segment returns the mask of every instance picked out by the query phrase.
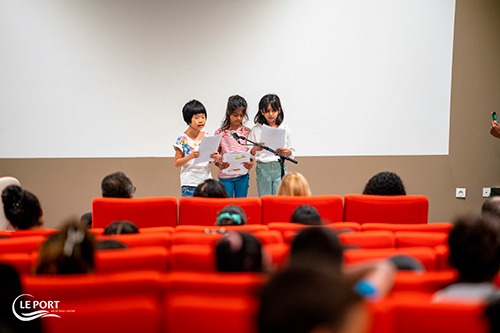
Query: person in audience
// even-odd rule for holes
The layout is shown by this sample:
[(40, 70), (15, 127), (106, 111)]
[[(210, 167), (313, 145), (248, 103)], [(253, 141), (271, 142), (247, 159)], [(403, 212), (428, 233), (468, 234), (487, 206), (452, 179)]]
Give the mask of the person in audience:
[(139, 233), (139, 229), (136, 224), (132, 222), (124, 220), (120, 221), (114, 221), (105, 227), (103, 234), (106, 235), (129, 234), (135, 234)]
[(456, 269), (458, 273), (458, 277), (456, 281), (445, 288), (435, 293), (433, 300), (437, 302), (442, 301), (482, 302), (489, 296), (497, 291), (493, 282), (500, 269), (500, 219), (490, 214), (484, 214), (480, 217), (470, 216), (464, 216), (460, 217), (456, 220), (448, 238), (449, 252), (449, 261), (451, 266)]
[(271, 277), (269, 281), (263, 285), (259, 298), (260, 304), (257, 313), (257, 328), (259, 333), (362, 333), (368, 331), (368, 309), (364, 302), (362, 297), (353, 290), (352, 283), (340, 275), (311, 266), (292, 266), (283, 269), (275, 275)]
[(277, 192), (277, 195), (294, 196), (311, 196), (311, 191), (308, 183), (305, 177), (301, 174), (297, 172), (288, 172), (282, 179)]
[(295, 208), (295, 209), (291, 217), (290, 222), (303, 224), (308, 225), (321, 225), (323, 224), (319, 213), (316, 208), (310, 205), (302, 205)]
[(194, 190), (193, 196), (196, 197), (221, 198), (227, 198), (228, 196), (224, 186), (220, 181), (213, 179), (207, 179), (197, 186)]
[(382, 260), (372, 261), (346, 266), (343, 265), (343, 254), (344, 248), (334, 231), (328, 228), (322, 227), (315, 227), (313, 228), (304, 228), (295, 236), (291, 243), (289, 263), (290, 266), (297, 266), (310, 265), (319, 266), (329, 270), (334, 274), (342, 275), (356, 282), (354, 286), (355, 290), (361, 295), (367, 299), (376, 300), (388, 294), (392, 287), (395, 277), (396, 267), (391, 260)]
[[(133, 198), (136, 188), (133, 184), (129, 177), (127, 177), (122, 171), (118, 171), (105, 176), (101, 182), (101, 192), (103, 198)], [(88, 212), (81, 216), (81, 222), (88, 228), (92, 228), (92, 213)]]
[(491, 214), (495, 216), (500, 217), (500, 196), (494, 196), (485, 200), (482, 206), (481, 211), (481, 215), (486, 214)]
[(217, 271), (222, 272), (260, 272), (265, 273), (269, 271), (269, 266), (267, 256), (259, 240), (254, 236), (248, 233), (240, 232), (229, 232), (227, 235), (219, 240), (215, 248), (216, 264)]
[(398, 271), (406, 271), (421, 272), (425, 271), (425, 267), (423, 265), (419, 260), (412, 256), (403, 254), (397, 254), (399, 255), (394, 255), (387, 258), (389, 259), (395, 266)]
[(95, 240), (93, 235), (80, 223), (76, 221), (71, 221), (63, 226), (60, 231), (49, 236), (39, 249), (39, 258), (35, 270), (35, 274), (76, 274), (89, 273), (93, 272), (95, 260), (94, 258), (95, 246)]
[[(6, 177), (0, 177), (0, 194), (2, 193), (5, 188), (11, 185), (14, 185), (21, 186), (19, 181), (16, 178), (12, 177), (4, 176)], [(0, 230), (6, 230), (10, 228), (11, 228), (10, 224), (7, 219), (4, 212), (3, 203), (4, 202), (0, 201)]]
[(23, 321), (17, 318), (16, 317), (13, 311), (22, 316), (23, 313), (27, 312), (31, 312), (31, 310), (28, 311), (21, 306), (21, 300), (26, 305), (26, 301), (31, 299), (24, 296), (21, 279), (17, 270), (8, 264), (0, 263), (0, 284), (2, 287), (2, 291), (0, 294), (0, 332), (5, 333), (42, 333), (42, 327), (40, 319), (36, 319), (27, 321)]
[(14, 230), (26, 230), (42, 228), (43, 226), (43, 213), (39, 202), (36, 196), (30, 192), (16, 185), (9, 185), (2, 192), (2, 200), (4, 213), (9, 223)]
[(241, 207), (233, 205), (229, 205), (225, 207), (220, 211), (219, 211), (215, 225), (219, 226), (240, 225), (246, 225), (246, 215), (244, 211)]
[(380, 172), (373, 176), (366, 184), (364, 189), (363, 194), (376, 195), (406, 195), (405, 187), (400, 177), (396, 173), (390, 172)]

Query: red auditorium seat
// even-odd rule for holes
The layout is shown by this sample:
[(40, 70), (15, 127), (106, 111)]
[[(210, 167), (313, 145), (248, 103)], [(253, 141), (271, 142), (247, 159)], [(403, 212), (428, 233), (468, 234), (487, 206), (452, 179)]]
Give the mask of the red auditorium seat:
[(408, 247), (410, 248), (398, 249), (349, 249), (344, 251), (344, 260), (346, 264), (354, 263), (378, 259), (383, 259), (393, 255), (406, 254), (414, 257), (420, 261), (426, 270), (437, 270), (437, 256), (434, 249), (423, 247)]
[(387, 230), (395, 232), (398, 231), (407, 231), (430, 232), (444, 232), (448, 233), (454, 225), (452, 223), (444, 222), (438, 222), (440, 223), (416, 224), (406, 224), (384, 223), (366, 223), (362, 224), (363, 231)]
[(38, 236), (14, 237), (8, 238), (4, 238), (0, 239), (0, 254), (13, 253), (27, 253), (29, 254), (33, 252), (37, 251), (41, 244), (45, 241), (46, 237), (45, 236), (37, 235)]
[(188, 271), (199, 271), (212, 272), (216, 270), (215, 255), (214, 246), (205, 244), (184, 244), (176, 245), (174, 244), (171, 249), (171, 259), (170, 266), (173, 271), (179, 270)]
[(220, 229), (224, 229), (230, 231), (239, 231), (253, 233), (257, 231), (269, 230), (268, 226), (264, 225), (256, 224), (246, 224), (248, 225), (225, 226), (211, 226), (189, 225), (180, 225), (176, 226), (175, 231), (176, 233), (181, 232), (204, 232), (205, 230), (211, 232), (216, 232), (220, 230)]
[(32, 273), (33, 263), (33, 255), (30, 253), (24, 253), (16, 252), (13, 253), (0, 254), (0, 262), (3, 263), (8, 264), (12, 266), (21, 274), (28, 274)]
[(394, 249), (396, 244), (394, 234), (389, 231), (369, 231), (365, 232), (349, 232), (337, 234), (339, 239), (343, 245), (350, 245), (358, 247), (362, 249)]
[(247, 224), (261, 224), (261, 199), (256, 197), (238, 198), (212, 198), (190, 197), (181, 197), (179, 200), (179, 225), (193, 225), (214, 226), (217, 218), (217, 213), (223, 208), (228, 205), (235, 205), (241, 207), (245, 212), (247, 219)]
[(95, 239), (99, 241), (106, 240), (116, 240), (125, 244), (130, 248), (134, 247), (149, 246), (162, 246), (166, 248), (170, 247), (172, 240), (172, 234), (163, 232), (158, 233), (143, 232), (136, 234), (130, 234), (108, 235), (97, 235)]
[(403, 291), (411, 291), (433, 293), (443, 288), (456, 281), (458, 275), (455, 270), (442, 270), (440, 271), (426, 271), (422, 272), (400, 271), (396, 273), (394, 284), (391, 290), (391, 293)]
[(409, 224), (427, 224), (428, 214), (428, 197), (421, 195), (389, 196), (366, 195), (358, 194), (346, 194), (344, 197), (344, 221), (357, 222), (361, 224), (368, 223), (386, 223)]
[(396, 246), (399, 248), (420, 246), (433, 247), (441, 245), (447, 245), (448, 233), (440, 232), (435, 232), (431, 233), (427, 232), (398, 231), (394, 233), (396, 240)]
[(105, 250), (97, 251), (95, 258), (95, 272), (129, 271), (136, 270), (150, 270), (165, 271), (169, 269), (170, 257), (170, 251), (162, 246), (140, 247), (124, 249)]
[(134, 198), (130, 199), (116, 198), (94, 198), (92, 205), (92, 228), (103, 228), (112, 222), (118, 220), (127, 220), (135, 223), (140, 228), (174, 226), (177, 224), (177, 199), (174, 197), (151, 197), (147, 198)]
[(343, 215), (343, 198), (339, 195), (320, 195), (304, 197), (267, 195), (261, 197), (262, 205), (262, 224), (268, 224), (272, 222), (289, 222), (295, 208), (301, 205), (310, 205), (315, 207), (318, 211), (322, 219), (326, 222), (341, 222)]

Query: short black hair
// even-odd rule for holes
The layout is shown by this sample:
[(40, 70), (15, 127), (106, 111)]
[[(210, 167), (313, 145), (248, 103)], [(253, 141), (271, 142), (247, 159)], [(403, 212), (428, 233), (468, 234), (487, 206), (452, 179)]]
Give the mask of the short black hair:
[(405, 188), (401, 179), (395, 172), (379, 172), (370, 179), (365, 186), (363, 194), (378, 195), (406, 195)]
[(231, 232), (218, 241), (215, 250), (217, 272), (265, 272), (266, 268), (264, 262), (262, 245), (256, 237), (248, 233), (242, 232)]
[(290, 222), (298, 223), (308, 225), (322, 225), (322, 221), (319, 213), (316, 208), (310, 205), (302, 205), (297, 207), (296, 207), (291, 217)]
[(184, 121), (189, 125), (192, 121), (192, 117), (196, 114), (204, 114), (207, 119), (207, 113), (205, 108), (203, 104), (197, 100), (191, 100), (185, 104), (182, 110), (183, 116)]
[(134, 194), (135, 188), (130, 179), (122, 172), (118, 171), (108, 175), (104, 177), (101, 184), (102, 196), (110, 198), (132, 198)]
[(480, 217), (470, 216), (464, 216), (457, 218), (449, 234), (448, 240), (449, 250), (449, 261), (452, 267), (456, 268), (458, 272), (458, 278), (460, 282), (476, 283), (479, 282), (488, 282), (492, 280), (498, 272), (500, 268), (500, 219), (490, 214), (484, 214)]
[(324, 227), (318, 227), (314, 226), (304, 228), (293, 238), (290, 249), (290, 265), (299, 265), (308, 264), (312, 258), (316, 261), (321, 261), (333, 271), (340, 272), (341, 267), (343, 260), (343, 251), (344, 249), (335, 232), (331, 229)]
[(482, 214), (487, 213), (495, 215), (499, 217), (500, 217), (500, 197), (498, 196), (494, 196), (485, 200), (482, 206), (481, 211)]
[(194, 197), (200, 197), (221, 198), (227, 198), (228, 196), (224, 186), (220, 181), (213, 179), (206, 179), (205, 181), (197, 186), (196, 187), (193, 194)]
[(124, 234), (134, 234), (139, 233), (139, 229), (135, 223), (129, 221), (123, 220), (119, 220), (121, 221), (114, 221), (105, 227), (103, 234), (105, 235)]

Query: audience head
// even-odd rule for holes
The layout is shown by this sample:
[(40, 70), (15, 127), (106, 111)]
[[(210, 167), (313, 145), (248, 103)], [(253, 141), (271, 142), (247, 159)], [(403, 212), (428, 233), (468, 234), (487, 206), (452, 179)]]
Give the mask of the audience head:
[(105, 227), (103, 234), (106, 235), (127, 234), (134, 234), (139, 233), (139, 229), (135, 223), (128, 221), (124, 220), (122, 221), (114, 221)]
[(425, 271), (425, 267), (423, 265), (419, 260), (414, 257), (409, 255), (400, 254), (398, 255), (394, 255), (389, 257), (388, 260), (392, 262), (397, 270), (401, 270), (417, 272), (421, 272)]
[[(0, 196), (1, 194), (5, 188), (11, 185), (15, 185), (20, 186), (20, 183), (16, 178), (12, 177), (4, 176), (6, 177), (0, 177)], [(3, 203), (0, 199), (0, 230), (4, 230), (8, 228), (9, 224), (8, 220), (5, 215), (3, 205)]]
[(217, 270), (220, 272), (267, 272), (268, 269), (266, 260), (267, 260), (262, 246), (259, 240), (254, 236), (250, 234), (242, 232), (229, 232), (226, 236), (220, 239), (215, 248), (216, 262)]
[(489, 214), (485, 214), (480, 217), (467, 216), (458, 218), (449, 234), (448, 240), (449, 250), (449, 262), (458, 272), (458, 280), (462, 282), (475, 283), (492, 281), (500, 268), (500, 223), (499, 219)]
[(368, 320), (368, 313), (361, 296), (354, 291), (352, 285), (338, 274), (333, 274), (311, 266), (287, 267), (276, 274), (263, 286), (260, 296), (260, 306), (257, 313), (257, 324), (259, 333), (300, 333), (323, 332), (339, 333), (343, 332), (356, 333), (366, 332)]
[(95, 250), (109, 250), (122, 249), (126, 249), (129, 247), (128, 246), (121, 242), (115, 239), (103, 239), (105, 240), (100, 240), (96, 241), (95, 248)]
[(282, 179), (277, 193), (278, 195), (295, 196), (311, 196), (311, 193), (309, 185), (305, 177), (301, 174), (297, 172), (288, 172)]
[(320, 262), (324, 265), (322, 266), (328, 267), (333, 271), (340, 272), (343, 259), (343, 247), (334, 231), (328, 228), (322, 227), (307, 227), (309, 228), (304, 228), (293, 238), (290, 249), (290, 265), (298, 265), (307, 264), (313, 261), (316, 265)]
[(115, 172), (103, 178), (101, 185), (102, 196), (106, 198), (132, 198), (134, 194), (136, 189), (131, 180), (122, 172)]
[(322, 225), (322, 221), (319, 213), (316, 208), (310, 205), (301, 205), (296, 208), (292, 214), (290, 222), (303, 224), (308, 225)]
[(43, 226), (42, 211), (40, 204), (36, 196), (16, 185), (9, 185), (2, 192), (2, 199), (5, 216), (15, 230), (27, 230)]
[(242, 208), (238, 206), (233, 205), (229, 205), (225, 207), (220, 211), (219, 211), (216, 223), (217, 226), (240, 225), (246, 225), (246, 215)]
[(405, 188), (401, 179), (398, 175), (392, 172), (380, 172), (372, 177), (365, 186), (363, 194), (378, 195), (406, 195)]
[(194, 115), (200, 114), (204, 114), (206, 120), (207, 116), (207, 113), (205, 108), (203, 104), (197, 100), (192, 100), (187, 103), (184, 106), (182, 110), (183, 116), (183, 118), (187, 125), (189, 125), (192, 123), (192, 119)]
[(484, 214), (491, 214), (495, 216), (500, 217), (500, 196), (494, 196), (485, 200), (482, 206), (481, 212), (482, 216)]
[(212, 179), (207, 179), (202, 183), (195, 188), (193, 196), (196, 197), (222, 198), (227, 198), (228, 195), (223, 185), (220, 181)]
[(94, 236), (78, 221), (71, 221), (63, 226), (63, 228), (58, 232), (49, 236), (39, 249), (39, 257), (36, 269), (36, 274), (72, 274), (89, 273), (93, 271), (94, 267), (94, 259), (95, 243)]

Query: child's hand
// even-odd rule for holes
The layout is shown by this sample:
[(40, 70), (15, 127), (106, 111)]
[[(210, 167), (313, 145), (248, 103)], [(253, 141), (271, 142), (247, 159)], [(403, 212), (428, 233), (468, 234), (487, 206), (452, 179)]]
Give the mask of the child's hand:
[(251, 150), (250, 153), (253, 155), (255, 155), (257, 152), (262, 150), (262, 146), (266, 144), (263, 142), (259, 142), (259, 145), (258, 146), (254, 146)]
[(497, 122), (493, 120), (491, 120), (490, 134), (498, 138), (500, 138), (500, 124)]
[(231, 165), (227, 162), (216, 162), (215, 164), (218, 168), (222, 170), (223, 169), (225, 169), (229, 167)]
[(276, 151), (282, 155), (287, 157), (291, 155), (292, 153), (290, 149), (284, 148), (277, 148)]
[(191, 158), (192, 159), (198, 158), (200, 156), (200, 152), (198, 151), (192, 151), (189, 155)]
[(243, 162), (243, 166), (248, 170), (250, 170), (253, 166), (253, 159), (249, 159), (251, 160), (248, 162)]
[(210, 156), (213, 160), (214, 158), (214, 161), (219, 161), (221, 158), (221, 154), (220, 156), (219, 152), (215, 152), (210, 155)]

